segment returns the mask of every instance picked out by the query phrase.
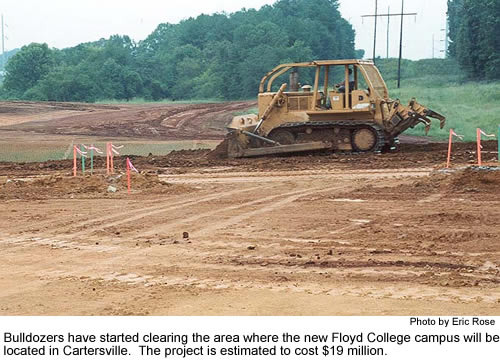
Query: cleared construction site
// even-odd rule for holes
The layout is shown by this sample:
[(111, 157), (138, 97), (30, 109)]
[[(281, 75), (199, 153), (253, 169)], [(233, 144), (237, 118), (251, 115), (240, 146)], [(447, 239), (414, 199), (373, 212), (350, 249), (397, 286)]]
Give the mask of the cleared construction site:
[[(483, 142), (483, 168), (476, 167), (476, 143), (454, 143), (451, 169), (445, 169), (448, 143), (400, 135), (398, 148), (383, 152), (332, 151), (328, 150), (244, 158), (214, 156), (209, 150), (181, 150), (165, 155), (133, 156), (125, 147), (115, 159), (115, 175), (106, 175), (104, 158), (96, 157), (94, 174), (72, 176), (72, 159), (28, 162), (5, 161), (0, 163), (0, 253), (0, 314), (7, 315), (395, 315), (453, 314), (498, 315), (500, 307), (499, 235), (500, 231), (500, 173), (497, 169), (497, 141)], [(0, 136), (1, 148), (34, 153), (50, 147), (66, 148), (72, 143), (127, 142), (147, 146), (152, 141), (187, 141), (213, 148), (226, 137), (226, 128), (235, 114), (256, 106), (256, 102), (186, 105), (181, 104), (105, 105), (12, 102), (2, 104)], [(140, 172), (132, 174), (132, 193), (128, 194), (124, 175), (126, 155)], [(370, 143), (370, 133), (358, 138)]]

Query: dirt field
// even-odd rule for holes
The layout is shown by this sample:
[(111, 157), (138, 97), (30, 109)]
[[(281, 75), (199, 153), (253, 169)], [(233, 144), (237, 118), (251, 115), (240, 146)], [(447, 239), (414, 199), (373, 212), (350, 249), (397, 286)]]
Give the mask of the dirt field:
[[(453, 171), (443, 172), (447, 144), (404, 138), (400, 151), (395, 153), (362, 155), (325, 153), (280, 157), (238, 160), (210, 159), (206, 150), (175, 152), (165, 156), (131, 157), (141, 174), (133, 175), (133, 193), (127, 196), (125, 178), (119, 174), (125, 160), (117, 158), (118, 175), (107, 177), (100, 170), (93, 176), (70, 178), (71, 161), (64, 160), (35, 163), (0, 163), (0, 314), (5, 315), (310, 315), (446, 315), (465, 314), (500, 315), (500, 170), (464, 168), (474, 163), (474, 144), (456, 144)], [(41, 104), (22, 103), (0, 112), (0, 120), (7, 126), (0, 129), (0, 135), (9, 133), (13, 142), (31, 136), (67, 140), (68, 136), (145, 139), (157, 132), (158, 139), (218, 140), (224, 132), (223, 125), (233, 113), (254, 105), (248, 102), (222, 104), (118, 106), (114, 108), (75, 104), (73, 109), (45, 109)], [(494, 165), (496, 142), (487, 142), (482, 157)], [(22, 120), (27, 108), (38, 118)], [(107, 192), (111, 184), (118, 192)], [(102, 158), (95, 165), (103, 169)]]

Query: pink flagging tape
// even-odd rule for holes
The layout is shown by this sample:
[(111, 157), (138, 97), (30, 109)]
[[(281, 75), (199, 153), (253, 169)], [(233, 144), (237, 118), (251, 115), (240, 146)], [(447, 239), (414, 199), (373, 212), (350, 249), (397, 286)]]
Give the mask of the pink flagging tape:
[(103, 154), (103, 152), (98, 148), (93, 145), (90, 146), (86, 149), (89, 150), (93, 150), (95, 151), (99, 154)]
[(484, 130), (479, 129), (480, 133), (485, 136), (490, 137), (495, 137), (495, 134), (488, 134), (483, 131)]
[(456, 134), (452, 128), (451, 130), (451, 134), (456, 137), (460, 139), (461, 140), (463, 140), (464, 136), (462, 135)]
[(111, 142), (111, 151), (117, 155), (119, 155), (119, 152), (117, 150), (122, 148), (125, 146), (123, 145), (117, 146), (112, 144)]
[(118, 146), (111, 144), (111, 149), (115, 154), (119, 155), (119, 152), (117, 150), (122, 148), (125, 146), (123, 145)]
[(128, 163), (131, 170), (136, 171), (134, 172), (139, 173), (138, 171), (133, 165), (130, 160), (130, 159), (127, 158)]
[(75, 147), (75, 148), (78, 153), (79, 154), (83, 157), (88, 157), (86, 156), (87, 152), (82, 151), (77, 147)]

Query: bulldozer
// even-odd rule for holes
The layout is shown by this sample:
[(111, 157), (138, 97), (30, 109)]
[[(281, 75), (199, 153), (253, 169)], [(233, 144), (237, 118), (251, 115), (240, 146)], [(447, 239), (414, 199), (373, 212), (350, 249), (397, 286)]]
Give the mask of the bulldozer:
[[(231, 158), (247, 157), (318, 150), (326, 150), (350, 152), (378, 152), (395, 147), (398, 135), (422, 122), (428, 132), (431, 124), (430, 118), (439, 119), (441, 130), (446, 122), (444, 116), (420, 104), (413, 98), (408, 105), (403, 105), (398, 99), (394, 100), (389, 97), (387, 87), (378, 69), (372, 61), (362, 60), (324, 60), (298, 63), (281, 64), (266, 74), (260, 82), (258, 98), (258, 114), (236, 115), (228, 125), (228, 133), (225, 140), (216, 148), (215, 152)], [(299, 74), (302, 70), (314, 78), (312, 86), (299, 84)], [(277, 78), (286, 78), (290, 79), (278, 88), (273, 88), (273, 84)], [(335, 77), (344, 81), (334, 84)]]

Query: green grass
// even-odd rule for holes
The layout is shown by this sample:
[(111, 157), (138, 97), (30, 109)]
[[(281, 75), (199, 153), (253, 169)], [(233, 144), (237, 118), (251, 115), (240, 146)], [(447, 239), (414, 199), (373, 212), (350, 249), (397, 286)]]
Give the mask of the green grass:
[[(473, 82), (464, 83), (446, 82), (434, 77), (419, 78), (402, 80), (402, 89), (390, 88), (389, 92), (391, 99), (399, 98), (405, 105), (413, 96), (421, 104), (443, 115), (447, 118), (444, 130), (439, 130), (439, 120), (434, 122), (428, 135), (439, 139), (448, 139), (449, 129), (453, 128), (455, 132), (465, 136), (464, 141), (475, 141), (476, 128), (478, 127), (489, 133), (497, 134), (500, 123), (500, 82), (485, 83)], [(419, 125), (413, 129), (409, 129), (404, 133), (414, 135), (425, 135), (424, 126)]]
[(258, 115), (258, 107), (253, 107), (239, 111), (233, 113), (234, 116), (238, 116), (243, 115), (253, 114)]
[(41, 149), (21, 149), (17, 150), (9, 147), (10, 148), (2, 148), (0, 151), (0, 162), (41, 162), (49, 160), (60, 160), (64, 158), (65, 149), (61, 148), (47, 149), (49, 150)]
[[(0, 162), (41, 162), (49, 160), (55, 160), (72, 159), (73, 155), (72, 149), (69, 143), (52, 143), (42, 144), (34, 142), (28, 144), (0, 146)], [(146, 156), (150, 154), (157, 155), (165, 155), (175, 150), (211, 149), (215, 147), (219, 141), (212, 140), (202, 141), (192, 140), (194, 141), (185, 140), (181, 141), (167, 141), (159, 143), (139, 142), (116, 141), (115, 145), (125, 145), (119, 152), (122, 156), (131, 155), (137, 155)], [(105, 147), (105, 143), (94, 142), (94, 145), (104, 151)], [(87, 144), (90, 142), (76, 139), (75, 143), (83, 142)]]

